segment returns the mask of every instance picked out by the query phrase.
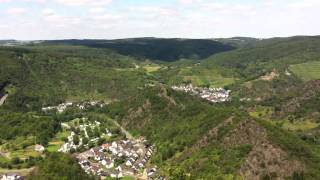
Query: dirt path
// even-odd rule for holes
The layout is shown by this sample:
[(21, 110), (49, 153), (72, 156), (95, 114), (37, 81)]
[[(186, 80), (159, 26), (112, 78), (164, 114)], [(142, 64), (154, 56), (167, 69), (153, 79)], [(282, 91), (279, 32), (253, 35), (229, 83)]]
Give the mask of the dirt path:
[(0, 106), (2, 106), (3, 105), (5, 101), (8, 96), (8, 94), (5, 94), (0, 100)]

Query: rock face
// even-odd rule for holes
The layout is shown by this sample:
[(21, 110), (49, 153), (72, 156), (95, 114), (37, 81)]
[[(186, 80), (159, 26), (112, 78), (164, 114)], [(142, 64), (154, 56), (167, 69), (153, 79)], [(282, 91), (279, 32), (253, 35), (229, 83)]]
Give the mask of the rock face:
[(275, 70), (273, 71), (272, 72), (260, 77), (259, 79), (265, 81), (271, 81), (277, 77), (279, 76), (279, 72), (278, 74)]
[(284, 113), (291, 113), (297, 111), (299, 108), (301, 106), (306, 102), (313, 99), (314, 98), (320, 94), (320, 80), (313, 80), (315, 81), (311, 81), (305, 84), (304, 87), (300, 88), (296, 90), (301, 95), (296, 97), (295, 97), (284, 103), (281, 107), (281, 112)]
[(283, 150), (270, 142), (267, 137), (267, 131), (253, 120), (247, 120), (238, 124), (237, 128), (230, 132), (223, 140), (226, 147), (237, 146), (237, 145), (246, 144), (252, 145), (252, 149), (238, 171), (238, 174), (245, 179), (254, 180), (258, 180), (263, 178), (268, 177), (272, 179), (283, 179), (286, 177), (290, 177), (295, 172), (300, 172), (304, 170), (303, 166), (300, 162), (290, 159), (288, 154)]

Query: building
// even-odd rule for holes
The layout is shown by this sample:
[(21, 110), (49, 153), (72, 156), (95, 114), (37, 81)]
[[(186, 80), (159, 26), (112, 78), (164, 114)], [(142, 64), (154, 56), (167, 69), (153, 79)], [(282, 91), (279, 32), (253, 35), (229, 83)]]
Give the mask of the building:
[(35, 147), (35, 151), (42, 153), (45, 149), (44, 146), (40, 145), (41, 144), (36, 144)]

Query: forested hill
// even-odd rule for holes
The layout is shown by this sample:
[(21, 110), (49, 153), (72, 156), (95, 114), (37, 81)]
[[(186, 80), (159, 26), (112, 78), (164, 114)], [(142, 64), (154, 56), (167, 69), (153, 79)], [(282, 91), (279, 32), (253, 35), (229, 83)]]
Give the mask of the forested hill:
[(175, 61), (181, 59), (203, 59), (220, 52), (223, 52), (235, 49), (233, 46), (221, 43), (217, 41), (206, 39), (171, 39), (149, 38), (137, 38), (133, 39), (107, 40), (67, 40), (45, 41), (44, 44), (53, 44), (76, 45), (80, 45), (97, 48), (104, 48), (113, 50), (121, 54), (131, 56), (142, 59), (147, 59), (165, 61)]
[(208, 67), (215, 67), (219, 66), (233, 71), (239, 74), (243, 77), (250, 78), (255, 78), (269, 72), (273, 69), (275, 69), (283, 71), (291, 65), (313, 61), (320, 61), (320, 36), (295, 36), (297, 37), (279, 38), (274, 38), (262, 40), (256, 42), (250, 47), (239, 48), (233, 51), (218, 54), (214, 55), (203, 61), (203, 66)]

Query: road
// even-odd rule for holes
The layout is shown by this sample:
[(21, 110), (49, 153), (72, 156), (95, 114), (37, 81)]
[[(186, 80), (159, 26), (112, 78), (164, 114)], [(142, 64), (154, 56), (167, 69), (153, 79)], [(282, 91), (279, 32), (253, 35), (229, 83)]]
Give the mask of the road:
[(5, 101), (8, 96), (8, 94), (5, 94), (2, 98), (1, 96), (0, 102), (0, 106), (2, 106), (3, 105)]
[(133, 140), (134, 138), (129, 132), (122, 127), (119, 123), (112, 119), (112, 120), (116, 126), (117, 126), (121, 129), (122, 133), (124, 133), (129, 140)]

